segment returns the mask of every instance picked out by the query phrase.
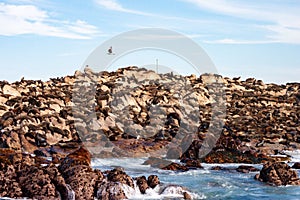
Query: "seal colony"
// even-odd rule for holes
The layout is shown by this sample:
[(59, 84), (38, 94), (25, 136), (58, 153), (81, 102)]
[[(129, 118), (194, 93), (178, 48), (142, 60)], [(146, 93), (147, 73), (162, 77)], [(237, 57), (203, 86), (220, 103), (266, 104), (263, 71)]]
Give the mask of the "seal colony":
[[(224, 78), (218, 75), (204, 74), (199, 77), (192, 75), (187, 77), (171, 74), (160, 74), (135, 67), (128, 67), (112, 72), (94, 72), (87, 67), (83, 72), (77, 71), (74, 76), (67, 76), (46, 81), (23, 80), (12, 83), (0, 80), (0, 197), (24, 197), (42, 199), (127, 199), (122, 186), (132, 187), (136, 184), (141, 193), (145, 194), (147, 189), (161, 184), (158, 177), (154, 175), (147, 177), (129, 177), (121, 167), (104, 172), (91, 168), (91, 156), (104, 158), (117, 157), (149, 157), (144, 164), (168, 170), (183, 171), (202, 168), (201, 163), (264, 163), (263, 169), (254, 177), (258, 180), (273, 185), (300, 185), (298, 174), (285, 163), (290, 159), (284, 154), (284, 150), (298, 150), (300, 141), (300, 83), (288, 83), (284, 85), (266, 84), (253, 78), (243, 81), (238, 78)], [(224, 96), (226, 113), (220, 112), (212, 116), (213, 105)], [(208, 154), (202, 157), (198, 154), (203, 148), (207, 148), (206, 138), (216, 141)], [(246, 173), (258, 169), (241, 165), (236, 171)], [(214, 138), (212, 127), (217, 127), (221, 124), (220, 137)], [(192, 198), (188, 190), (182, 190), (182, 197), (186, 199)], [(208, 87), (217, 83), (223, 91), (215, 91), (217, 87)], [(180, 159), (181, 163), (173, 163), (168, 159)], [(216, 123), (214, 117), (222, 119), (222, 123)], [(188, 98), (180, 102), (180, 95)], [(223, 170), (217, 165), (213, 170)], [(87, 85), (95, 90), (86, 90)], [(188, 137), (192, 131), (193, 137)], [(300, 164), (295, 164), (295, 169)]]

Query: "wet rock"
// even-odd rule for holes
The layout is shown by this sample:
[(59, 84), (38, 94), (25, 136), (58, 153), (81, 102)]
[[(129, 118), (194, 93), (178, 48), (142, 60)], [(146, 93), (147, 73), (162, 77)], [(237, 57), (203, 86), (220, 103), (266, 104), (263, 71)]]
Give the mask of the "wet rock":
[(146, 191), (149, 187), (145, 176), (140, 176), (142, 177), (137, 177), (136, 180), (137, 186), (138, 186), (141, 193), (144, 194), (146, 193)]
[(157, 175), (150, 175), (148, 178), (147, 183), (149, 186), (150, 187), (153, 189), (154, 188), (161, 183), (160, 182), (160, 181)]
[(255, 172), (260, 170), (252, 166), (242, 165), (240, 165), (237, 169), (236, 167), (236, 171), (244, 173)]
[(65, 158), (63, 159), (59, 168), (65, 180), (66, 184), (69, 184), (72, 189), (75, 193), (76, 199), (94, 199), (94, 193), (95, 187), (97, 183), (102, 181), (104, 177), (100, 171), (94, 170), (90, 167), (91, 157), (90, 153), (84, 148), (80, 147), (79, 149), (70, 154)]
[(253, 154), (250, 152), (245, 152), (243, 153), (237, 150), (235, 150), (231, 149), (233, 150), (214, 151), (210, 152), (208, 155), (203, 158), (199, 159), (202, 161), (200, 162), (213, 163), (245, 163), (256, 164), (260, 163), (265, 160), (269, 160), (268, 159), (266, 156), (262, 155)]
[(171, 163), (171, 164), (162, 168), (164, 170), (179, 171), (188, 171), (189, 169), (189, 168), (183, 165), (176, 163)]
[(281, 162), (279, 162), (275, 163), (269, 162), (263, 165), (263, 167), (259, 174), (257, 174), (254, 178), (262, 182), (265, 182), (269, 184), (279, 186), (284, 185), (300, 185), (300, 181), (298, 176), (297, 171), (291, 169), (291, 167), (285, 163)]
[(210, 168), (212, 169), (211, 170), (219, 171), (222, 170), (229, 170), (229, 169), (224, 167), (218, 166), (214, 166)]
[(293, 164), (292, 168), (296, 169), (300, 169), (300, 163), (298, 162), (297, 162)]
[(121, 183), (113, 182), (103, 181), (97, 189), (96, 192), (96, 198), (103, 200), (114, 200), (127, 199), (127, 198), (122, 187)]
[(192, 199), (191, 195), (187, 192), (183, 192), (183, 198), (186, 200), (191, 200)]
[(107, 177), (108, 181), (117, 182), (128, 185), (129, 186), (133, 188), (134, 186), (134, 184), (132, 178), (125, 173), (123, 169), (119, 167), (120, 168), (116, 168), (110, 171), (107, 175)]
[(203, 168), (201, 164), (200, 160), (196, 160), (189, 159), (185, 160), (182, 160), (180, 161), (186, 164), (184, 165), (190, 169), (201, 169)]

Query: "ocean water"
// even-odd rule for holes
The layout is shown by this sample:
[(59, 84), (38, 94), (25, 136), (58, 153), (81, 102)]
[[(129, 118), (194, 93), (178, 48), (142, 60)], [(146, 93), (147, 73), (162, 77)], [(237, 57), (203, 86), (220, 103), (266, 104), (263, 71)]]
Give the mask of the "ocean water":
[[(193, 199), (209, 199), (248, 200), (270, 199), (275, 200), (300, 200), (300, 186), (291, 186), (275, 187), (267, 185), (258, 181), (254, 180), (254, 175), (260, 172), (253, 172), (246, 174), (237, 172), (234, 170), (224, 170), (218, 171), (210, 170), (210, 168), (216, 165), (232, 169), (238, 168), (237, 167), (242, 164), (201, 164), (205, 169), (191, 170), (187, 172), (175, 172), (162, 170), (145, 165), (141, 165), (147, 158), (124, 158), (122, 159), (95, 159), (92, 163), (93, 167), (103, 170), (111, 169), (114, 167), (120, 166), (125, 169), (126, 173), (134, 177), (142, 176), (143, 175), (148, 176), (153, 174), (157, 175), (165, 187), (168, 185), (172, 185), (165, 190), (163, 194), (159, 194), (159, 192), (162, 188), (149, 189), (145, 195), (142, 195), (137, 188), (133, 189), (128, 187), (124, 187), (127, 196), (131, 199), (182, 199), (182, 192), (186, 190), (191, 192)], [(300, 151), (296, 152), (285, 152), (293, 156), (293, 161), (288, 164), (292, 165), (296, 161), (300, 161)], [(253, 165), (261, 170), (262, 165)], [(184, 188), (175, 186), (174, 185), (184, 186)]]

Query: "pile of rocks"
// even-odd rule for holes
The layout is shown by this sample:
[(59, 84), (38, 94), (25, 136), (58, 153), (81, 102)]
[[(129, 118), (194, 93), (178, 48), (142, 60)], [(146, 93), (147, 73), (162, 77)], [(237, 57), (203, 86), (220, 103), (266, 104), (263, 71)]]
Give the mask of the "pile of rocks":
[[(170, 158), (181, 157), (185, 159), (196, 159), (200, 158), (205, 162), (237, 162), (258, 163), (266, 159), (266, 155), (273, 154), (288, 149), (295, 149), (299, 147), (300, 83), (290, 83), (285, 85), (265, 84), (261, 80), (249, 79), (243, 81), (236, 79), (223, 78), (217, 75), (205, 74), (197, 78), (195, 75), (185, 77), (172, 74), (161, 74), (134, 67), (129, 67), (112, 72), (104, 72), (96, 73), (87, 68), (82, 72), (77, 71), (74, 76), (69, 76), (53, 79), (48, 82), (24, 80), (10, 84), (4, 81), (0, 82), (0, 147), (32, 153), (36, 150), (41, 150), (44, 154), (49, 155), (49, 149), (56, 145), (56, 150), (63, 143), (72, 142), (76, 144), (82, 141), (93, 154), (102, 157), (132, 155), (147, 155), (156, 152), (153, 156), (167, 154)], [(210, 149), (213, 144), (213, 150), (205, 157), (199, 154), (199, 149)]]
[[(21, 154), (11, 150), (0, 149), (0, 197), (8, 197), (12, 198), (25, 197), (36, 199), (64, 199), (68, 200), (81, 199), (93, 199), (112, 200), (127, 199), (124, 188), (129, 187), (135, 190), (135, 183), (142, 194), (145, 194), (147, 189), (151, 188), (153, 189), (160, 184), (159, 178), (155, 175), (151, 175), (147, 178), (144, 176), (133, 178), (126, 174), (122, 168), (116, 168), (102, 173), (100, 170), (91, 168), (90, 163), (91, 155), (85, 148), (81, 147), (67, 156), (57, 165), (52, 163), (45, 164), (40, 164), (40, 157), (29, 154)], [(186, 194), (182, 194), (184, 198), (189, 199), (190, 195), (185, 189)]]
[[(199, 77), (175, 75), (171, 73), (161, 74), (135, 67), (130, 67), (111, 72), (94, 72), (87, 67), (83, 72), (77, 71), (74, 76), (51, 79), (45, 82), (21, 79), (21, 81), (10, 83), (0, 80), (0, 146), (5, 152), (1, 158), (1, 179), (3, 184), (0, 189), (1, 195), (9, 195), (5, 192), (14, 189), (14, 197), (25, 196), (44, 196), (55, 197), (59, 194), (69, 196), (80, 195), (84, 184), (89, 186), (85, 188), (85, 195), (111, 199), (109, 187), (115, 187), (119, 195), (123, 195), (120, 185), (112, 181), (122, 173), (122, 180), (118, 177), (118, 181), (131, 186), (130, 178), (126, 176), (119, 169), (114, 176), (89, 168), (90, 159), (73, 153), (84, 145), (95, 157), (152, 156), (160, 159), (164, 157), (172, 159), (180, 158), (183, 164), (166, 162), (152, 163), (152, 165), (171, 170), (187, 170), (193, 168), (201, 168), (200, 162), (217, 163), (259, 163), (276, 159), (268, 155), (280, 154), (284, 150), (298, 149), (300, 141), (300, 83), (289, 83), (285, 85), (265, 84), (261, 80), (249, 79), (242, 81), (238, 78), (231, 79), (212, 74), (204, 74)], [(141, 192), (152, 185), (146, 177), (137, 178)], [(40, 184), (38, 176), (44, 177)], [(31, 191), (25, 195), (23, 191)], [(35, 154), (34, 159), (29, 154)], [(45, 158), (51, 158), (51, 162)]]

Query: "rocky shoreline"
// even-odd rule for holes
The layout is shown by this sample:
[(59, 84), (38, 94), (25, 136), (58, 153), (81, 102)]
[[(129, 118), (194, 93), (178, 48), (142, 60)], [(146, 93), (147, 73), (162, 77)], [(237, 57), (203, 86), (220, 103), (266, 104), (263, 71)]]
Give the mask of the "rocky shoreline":
[[(134, 67), (130, 67), (111, 72), (96, 73), (87, 68), (83, 72), (77, 71), (75, 75), (52, 79), (47, 82), (27, 80), (11, 83), (0, 81), (0, 193), (0, 197), (24, 197), (42, 199), (126, 199), (122, 184), (133, 188), (134, 182), (143, 194), (148, 189), (160, 184), (159, 177), (155, 176), (131, 178), (120, 167), (106, 172), (90, 168), (91, 157), (109, 158), (114, 157), (149, 157), (145, 164), (167, 170), (184, 171), (202, 168), (201, 163), (264, 163), (264, 167), (255, 179), (274, 185), (300, 185), (298, 173), (282, 162), (290, 160), (288, 156), (284, 156), (284, 150), (299, 150), (300, 138), (300, 83), (290, 83), (283, 85), (267, 84), (253, 78), (243, 81), (238, 78), (224, 78), (218, 75), (204, 74), (199, 77), (192, 75), (187, 77), (171, 74), (158, 74), (154, 72)], [(236, 171), (245, 173), (256, 169), (240, 166)], [(205, 147), (211, 151), (205, 156), (198, 155)], [(225, 104), (214, 113), (215, 102)], [(191, 199), (189, 192), (184, 190), (181, 197)], [(180, 159), (181, 163), (173, 163), (167, 159)], [(220, 126), (220, 135), (214, 135)]]

